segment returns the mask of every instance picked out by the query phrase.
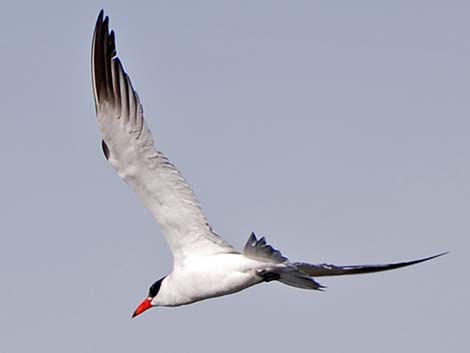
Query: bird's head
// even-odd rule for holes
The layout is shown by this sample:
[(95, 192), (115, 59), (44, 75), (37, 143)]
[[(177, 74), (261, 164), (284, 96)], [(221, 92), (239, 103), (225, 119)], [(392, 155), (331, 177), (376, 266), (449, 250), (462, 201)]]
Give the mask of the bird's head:
[(157, 296), (159, 291), (160, 291), (161, 284), (165, 277), (164, 277), (151, 284), (153, 285), (149, 288), (149, 292), (148, 295), (137, 308), (134, 312), (132, 316), (132, 318), (133, 318), (141, 314), (147, 310), (155, 306), (156, 306), (155, 300), (154, 300)]

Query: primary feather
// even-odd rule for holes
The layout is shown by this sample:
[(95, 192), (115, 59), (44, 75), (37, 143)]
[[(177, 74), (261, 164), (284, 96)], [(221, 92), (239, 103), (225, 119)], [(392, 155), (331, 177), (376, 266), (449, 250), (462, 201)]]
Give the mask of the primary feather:
[(154, 145), (153, 137), (144, 120), (142, 105), (129, 77), (124, 70), (116, 52), (114, 31), (109, 32), (108, 17), (103, 18), (103, 12), (101, 12), (96, 23), (92, 47), (92, 68), (93, 88), (98, 121), (103, 137), (102, 145), (106, 158), (118, 173), (140, 197), (160, 226), (173, 254), (176, 266), (188, 256), (235, 252), (233, 248), (215, 233), (210, 226), (192, 190), (181, 174)]
[(313, 290), (321, 290), (325, 288), (311, 277), (354, 274), (384, 271), (411, 265), (432, 259), (442, 254), (423, 259), (393, 264), (341, 266), (326, 264), (313, 264), (301, 262), (291, 262), (277, 250), (267, 243), (264, 237), (259, 239), (252, 233), (241, 255), (212, 230), (192, 190), (181, 174), (155, 146), (152, 135), (145, 122), (141, 102), (117, 55), (114, 32), (109, 30), (109, 20), (100, 11), (93, 36), (92, 53), (92, 79), (97, 117), (102, 136), (102, 149), (106, 158), (118, 173), (140, 197), (160, 226), (174, 256), (174, 265), (171, 273), (155, 282), (151, 287), (146, 298), (134, 313), (134, 317), (153, 306), (177, 306), (236, 292), (262, 282), (278, 281), (291, 286)]

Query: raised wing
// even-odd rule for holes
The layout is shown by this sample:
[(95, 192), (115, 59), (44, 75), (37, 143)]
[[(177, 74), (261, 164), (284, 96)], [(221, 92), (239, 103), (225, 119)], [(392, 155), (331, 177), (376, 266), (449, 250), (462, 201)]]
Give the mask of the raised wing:
[(447, 252), (421, 259), (404, 262), (387, 264), (369, 265), (361, 265), (341, 266), (326, 264), (293, 263), (299, 270), (308, 275), (313, 277), (345, 275), (360, 274), (384, 271), (401, 268), (430, 260), (447, 254)]
[(93, 87), (98, 123), (103, 136), (102, 147), (105, 155), (120, 177), (124, 179), (139, 196), (159, 224), (174, 256), (175, 266), (182, 262), (185, 257), (218, 253), (234, 252), (233, 248), (215, 233), (211, 229), (193, 192), (178, 170), (173, 166), (163, 154), (155, 149), (153, 139), (143, 117), (143, 112), (138, 95), (134, 90), (129, 77), (125, 72), (116, 52), (114, 32), (108, 29), (109, 20), (101, 11), (98, 17), (93, 37), (92, 52), (92, 73)]

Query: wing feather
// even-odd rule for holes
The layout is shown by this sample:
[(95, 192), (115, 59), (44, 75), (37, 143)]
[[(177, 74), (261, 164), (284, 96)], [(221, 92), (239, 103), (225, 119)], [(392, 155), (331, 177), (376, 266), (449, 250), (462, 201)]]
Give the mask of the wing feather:
[(330, 276), (347, 275), (371, 273), (391, 270), (413, 265), (433, 259), (447, 254), (447, 252), (421, 259), (404, 262), (372, 265), (358, 265), (340, 266), (329, 264), (316, 264), (302, 263), (298, 262), (294, 264), (299, 270), (308, 275), (313, 277)]
[(176, 266), (187, 257), (220, 253), (235, 252), (233, 248), (215, 233), (212, 230), (192, 190), (181, 174), (160, 151), (155, 149), (151, 132), (146, 125), (140, 100), (116, 53), (115, 36), (113, 31), (109, 32), (109, 20), (101, 11), (98, 17), (93, 37), (92, 52), (92, 75), (95, 104), (99, 126), (103, 137), (103, 148), (109, 161), (117, 172), (131, 187), (143, 201), (161, 227), (173, 254)]

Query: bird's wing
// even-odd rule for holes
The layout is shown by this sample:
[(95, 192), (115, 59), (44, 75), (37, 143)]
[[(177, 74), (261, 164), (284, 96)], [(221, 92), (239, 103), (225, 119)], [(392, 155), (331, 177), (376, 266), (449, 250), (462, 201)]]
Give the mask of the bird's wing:
[(340, 266), (328, 264), (293, 263), (299, 270), (308, 275), (314, 277), (328, 276), (347, 275), (368, 273), (385, 271), (395, 269), (412, 265), (427, 261), (446, 254), (447, 252), (421, 259), (404, 262), (387, 264), (367, 265), (362, 265)]
[(172, 165), (164, 155), (155, 148), (151, 132), (146, 125), (140, 100), (116, 53), (114, 32), (108, 29), (109, 20), (101, 11), (98, 17), (93, 37), (92, 52), (92, 72), (93, 88), (98, 122), (103, 137), (102, 146), (105, 155), (120, 177), (124, 179), (139, 196), (159, 224), (173, 254), (176, 265), (185, 258), (190, 256), (234, 252), (233, 248), (215, 233), (212, 230), (193, 192), (178, 170)]

